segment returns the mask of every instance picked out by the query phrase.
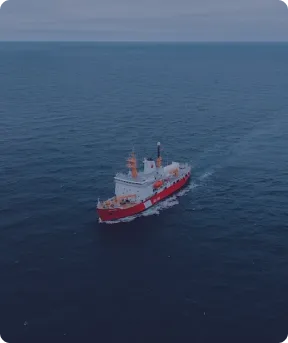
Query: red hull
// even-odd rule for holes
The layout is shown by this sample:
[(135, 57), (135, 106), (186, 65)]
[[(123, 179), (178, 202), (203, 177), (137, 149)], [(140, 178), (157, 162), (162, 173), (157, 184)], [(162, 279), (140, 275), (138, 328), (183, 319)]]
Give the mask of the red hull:
[(173, 184), (168, 188), (152, 196), (144, 202), (139, 203), (134, 206), (124, 209), (117, 208), (115, 209), (97, 209), (98, 214), (100, 218), (103, 222), (117, 220), (122, 218), (129, 217), (142, 212), (158, 203), (168, 197), (182, 188), (188, 181), (190, 177), (190, 172), (184, 177), (178, 180), (175, 184)]

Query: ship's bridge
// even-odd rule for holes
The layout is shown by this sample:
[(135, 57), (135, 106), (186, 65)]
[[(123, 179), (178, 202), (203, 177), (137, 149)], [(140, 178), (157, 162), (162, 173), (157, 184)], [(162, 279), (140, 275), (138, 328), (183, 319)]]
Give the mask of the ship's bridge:
[(144, 174), (148, 174), (155, 173), (156, 169), (156, 165), (154, 160), (151, 158), (146, 159), (146, 157), (143, 162), (144, 166)]

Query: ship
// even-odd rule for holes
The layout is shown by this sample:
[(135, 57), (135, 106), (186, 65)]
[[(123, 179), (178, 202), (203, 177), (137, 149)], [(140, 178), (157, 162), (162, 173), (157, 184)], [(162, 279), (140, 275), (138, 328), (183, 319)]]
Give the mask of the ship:
[(151, 158), (144, 158), (143, 163), (144, 166), (143, 171), (138, 171), (137, 160), (133, 150), (127, 160), (128, 173), (117, 173), (114, 178), (115, 186), (115, 195), (107, 200), (101, 201), (98, 198), (97, 208), (96, 208), (100, 222), (111, 222), (136, 215), (143, 212), (177, 192), (181, 189), (188, 183), (191, 176), (191, 166), (187, 163), (173, 162), (162, 167), (161, 145), (159, 141), (157, 144), (157, 157), (156, 161)]

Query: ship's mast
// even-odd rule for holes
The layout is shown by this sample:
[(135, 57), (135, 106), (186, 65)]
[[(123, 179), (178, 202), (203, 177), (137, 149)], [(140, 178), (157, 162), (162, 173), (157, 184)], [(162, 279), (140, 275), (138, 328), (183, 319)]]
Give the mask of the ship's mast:
[(137, 178), (138, 174), (137, 167), (137, 162), (134, 151), (133, 151), (127, 161), (127, 166), (131, 171), (132, 176), (133, 178)]
[(159, 141), (157, 144), (157, 159), (156, 164), (157, 168), (160, 168), (162, 165), (161, 148), (161, 145)]

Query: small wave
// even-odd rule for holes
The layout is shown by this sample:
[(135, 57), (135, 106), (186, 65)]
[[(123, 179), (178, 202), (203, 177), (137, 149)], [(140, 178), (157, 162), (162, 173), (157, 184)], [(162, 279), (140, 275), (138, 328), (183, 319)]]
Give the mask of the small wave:
[(168, 198), (162, 201), (149, 209), (141, 214), (144, 216), (155, 215), (159, 215), (161, 211), (165, 210), (179, 204), (179, 202), (176, 196), (176, 195), (173, 196)]
[(112, 221), (102, 221), (99, 217), (99, 223), (102, 223), (110, 225), (121, 223), (130, 222), (137, 218), (137, 215), (133, 216), (127, 217)]
[(105, 223), (103, 224), (111, 225), (121, 223), (125, 223), (130, 222), (136, 219), (137, 217), (137, 215), (133, 216), (127, 217), (124, 218), (112, 221), (104, 221), (104, 222), (99, 219), (99, 223)]
[(213, 175), (214, 171), (212, 170), (213, 171), (208, 171), (203, 174), (199, 177), (199, 180), (202, 181)]
[(191, 182), (188, 186), (179, 191), (176, 195), (177, 197), (181, 197), (187, 194), (192, 190), (199, 186), (199, 184), (194, 183), (196, 182)]

